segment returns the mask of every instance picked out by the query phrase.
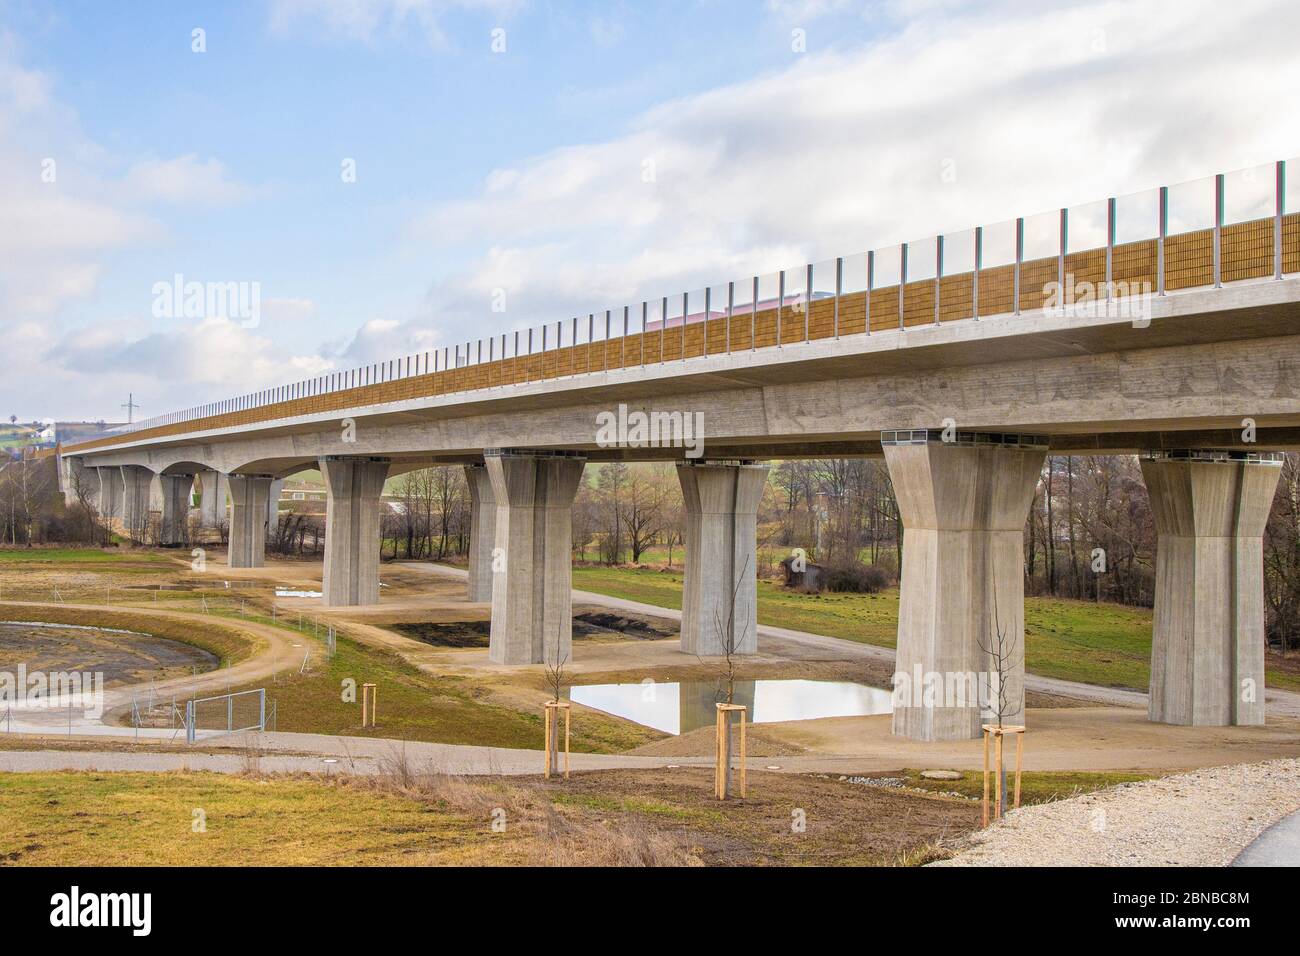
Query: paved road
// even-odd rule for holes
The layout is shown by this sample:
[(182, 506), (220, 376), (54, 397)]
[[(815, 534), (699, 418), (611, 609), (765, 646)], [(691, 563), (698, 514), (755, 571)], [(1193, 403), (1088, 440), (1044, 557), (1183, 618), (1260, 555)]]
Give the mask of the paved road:
[(1300, 867), (1300, 811), (1296, 811), (1274, 824), (1258, 837), (1237, 856), (1231, 865), (1235, 867)]

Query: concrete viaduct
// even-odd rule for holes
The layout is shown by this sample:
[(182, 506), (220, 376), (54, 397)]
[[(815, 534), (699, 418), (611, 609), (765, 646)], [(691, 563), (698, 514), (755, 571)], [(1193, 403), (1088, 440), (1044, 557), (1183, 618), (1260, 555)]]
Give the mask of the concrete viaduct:
[[(755, 279), (556, 324), (544, 330), (512, 333), (460, 348), (413, 356), (175, 413), (58, 450), (64, 491), (90, 486), (102, 510), (136, 527), (156, 481), (161, 487), (163, 542), (184, 544), (190, 488), (200, 485), (204, 520), (214, 522), (230, 496), (230, 566), (260, 566), (273, 483), (306, 468), (320, 468), (328, 491), (323, 603), (333, 606), (377, 603), (382, 488), (387, 477), (436, 463), (465, 465), (473, 504), (469, 599), (492, 603), (490, 658), (503, 665), (546, 662), (570, 653), (570, 507), (586, 461), (675, 459), (688, 514), (681, 650), (701, 655), (756, 651), (755, 515), (770, 460), (812, 456), (884, 456), (906, 527), (898, 641), (898, 672), (944, 678), (992, 671), (990, 648), (1001, 633), (1021, 649), (1008, 677), (1010, 723), (1023, 719), (1023, 529), (1046, 453), (1139, 453), (1158, 531), (1150, 718), (1199, 725), (1262, 724), (1264, 671), (1262, 535), (1281, 466), (1277, 451), (1300, 445), (1300, 215), (1286, 209), (1285, 163), (1278, 163), (1274, 205), (1261, 215), (1233, 222), (1222, 176), (1206, 182), (1212, 225), (1173, 233), (1164, 188), (1150, 237), (1117, 243), (1116, 200), (1106, 202), (1104, 242), (1077, 250), (1069, 244), (1070, 212), (1060, 211), (1060, 245), (1051, 256), (1025, 257), (1026, 220), (1015, 220), (1014, 256), (990, 264), (981, 228), (968, 233), (973, 252), (958, 270), (951, 237), (933, 239), (919, 268), (915, 244), (894, 247), (893, 284), (880, 284), (884, 253), (865, 253), (865, 282), (851, 283), (852, 257), (778, 276), (774, 297)], [(896, 707), (893, 731), (924, 741), (978, 737), (981, 718), (977, 701), (944, 699)], [(692, 422), (703, 424), (702, 445), (690, 446)]]

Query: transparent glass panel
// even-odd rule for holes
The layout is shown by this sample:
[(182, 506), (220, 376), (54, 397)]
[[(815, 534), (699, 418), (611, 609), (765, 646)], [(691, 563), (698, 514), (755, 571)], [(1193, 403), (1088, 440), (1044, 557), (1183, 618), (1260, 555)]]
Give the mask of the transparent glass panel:
[(807, 289), (807, 264), (785, 270), (785, 298), (783, 304), (789, 309), (800, 311), (806, 301)]
[(753, 311), (755, 283), (754, 277), (746, 277), (735, 280), (733, 288), (734, 289), (733, 314), (749, 313)]
[(1288, 214), (1300, 212), (1300, 156), (1284, 162), (1284, 195), (1285, 199), (1284, 212)]
[(687, 300), (683, 294), (676, 294), (668, 297), (668, 315), (667, 328), (677, 328), (681, 326), (684, 315), (684, 309)]
[(1117, 197), (1116, 203), (1116, 245), (1159, 237), (1159, 189), (1153, 189)]
[(725, 318), (727, 313), (728, 295), (728, 288), (727, 283), (719, 283), (710, 287), (709, 314), (709, 319)]
[(1024, 257), (1026, 261), (1057, 256), (1060, 251), (1060, 211), (1048, 212), (1024, 218)]
[(892, 245), (874, 251), (874, 278), (873, 287), (877, 289), (898, 284), (901, 278), (901, 245)]
[(1068, 208), (1066, 252), (1077, 252), (1106, 247), (1108, 227), (1108, 202), (1103, 200)]
[(865, 291), (866, 286), (866, 254), (862, 253), (844, 257), (843, 261), (841, 295)]
[(812, 286), (810, 292), (810, 301), (815, 302), (833, 297), (836, 293), (836, 259), (828, 259), (813, 265), (812, 276)]
[(1170, 235), (1214, 227), (1215, 199), (1215, 181), (1213, 177), (1205, 178), (1169, 187), (1168, 231)]
[(758, 299), (756, 305), (757, 312), (767, 309), (774, 309), (777, 304), (779, 289), (779, 277), (777, 273), (771, 273), (759, 277), (758, 292)]
[(1225, 175), (1224, 190), (1224, 223), (1235, 223), (1270, 218), (1275, 214), (1276, 179), (1274, 163), (1236, 171)]
[(943, 274), (952, 275), (973, 271), (975, 262), (975, 234), (973, 229), (944, 235)]
[(663, 316), (662, 299), (656, 298), (647, 303), (644, 309), (645, 327), (646, 331), (656, 331), (661, 329)]
[(1014, 219), (983, 227), (982, 235), (981, 268), (991, 268), (1015, 263), (1016, 225)]
[(907, 278), (909, 282), (935, 278), (937, 274), (937, 237), (918, 240), (908, 243)]
[(686, 316), (688, 325), (701, 324), (706, 318), (706, 291), (703, 287), (689, 292), (686, 301)]

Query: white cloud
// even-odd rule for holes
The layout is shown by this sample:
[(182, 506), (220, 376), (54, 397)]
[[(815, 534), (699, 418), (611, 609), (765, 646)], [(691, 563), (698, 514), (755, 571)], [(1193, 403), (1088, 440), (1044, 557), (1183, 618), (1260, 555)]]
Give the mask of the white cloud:
[[(1300, 62), (1288, 38), (1300, 27), (1300, 7), (1268, 0), (1241, 0), (1225, 20), (1212, 0), (1167, 0), (1137, 5), (1100, 0), (1043, 7), (1011, 2), (982, 4), (959, 13), (942, 3), (894, 4), (897, 30), (862, 48), (796, 56), (779, 72), (661, 104), (635, 120), (627, 134), (608, 141), (562, 147), (488, 174), (478, 194), (434, 205), (411, 222), (412, 239), (464, 248), (467, 237), (483, 237), (476, 262), (431, 285), (424, 322), (437, 322), (452, 337), (556, 319), (846, 254), (997, 221), (1286, 156), (1296, 148)], [(506, 316), (488, 312), (494, 286), (507, 290)]]
[(271, 26), (275, 32), (284, 34), (297, 32), (301, 26), (322, 26), (328, 35), (356, 41), (373, 42), (380, 33), (397, 37), (413, 30), (423, 34), (434, 48), (446, 48), (450, 43), (442, 28), (442, 20), (447, 14), (456, 10), (480, 11), (505, 20), (523, 6), (524, 0), (274, 0), (271, 9)]
[(136, 163), (126, 172), (124, 184), (128, 196), (147, 201), (155, 200), (178, 204), (191, 204), (213, 206), (235, 203), (249, 198), (255, 192), (249, 187), (230, 179), (224, 165), (214, 157), (203, 161), (194, 153), (169, 159), (149, 158)]

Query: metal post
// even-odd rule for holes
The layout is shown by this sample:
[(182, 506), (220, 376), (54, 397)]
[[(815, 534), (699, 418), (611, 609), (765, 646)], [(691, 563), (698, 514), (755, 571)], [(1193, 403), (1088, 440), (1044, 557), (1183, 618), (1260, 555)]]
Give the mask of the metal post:
[(707, 358), (708, 352), (708, 339), (709, 325), (711, 310), (711, 286), (706, 286), (704, 291), (703, 330), (703, 356)]
[(726, 318), (726, 350), (729, 354), (731, 350), (731, 324), (734, 307), (734, 280), (728, 282), (728, 294)]
[(780, 270), (778, 277), (778, 292), (776, 316), (776, 344), (779, 349), (782, 344), (782, 317), (785, 295), (785, 270)]
[(944, 236), (939, 234), (936, 238), (936, 273), (934, 289), (935, 293), (935, 301), (934, 312), (936, 325), (940, 325), (940, 302), (941, 282), (943, 275)]
[(807, 265), (804, 301), (804, 342), (809, 341), (809, 327), (812, 298), (813, 278), (813, 266), (811, 263)]
[(642, 308), (642, 314), (640, 343), (641, 359), (641, 364), (644, 368), (645, 362), (645, 343), (648, 333), (647, 329), (648, 323), (648, 301), (643, 299)]
[(875, 260), (874, 251), (868, 251), (866, 255), (867, 259), (867, 277), (865, 297), (865, 334), (871, 334), (870, 324), (871, 320), (871, 305), (872, 293), (874, 290), (874, 270)]
[(1159, 198), (1157, 254), (1157, 280), (1158, 294), (1164, 296), (1166, 292), (1165, 246), (1166, 242), (1168, 225), (1168, 186), (1162, 186), (1159, 190)]
[(1113, 197), (1107, 200), (1107, 237), (1106, 260), (1106, 296), (1108, 302), (1113, 298), (1113, 265), (1116, 230), (1116, 199)]
[(1063, 296), (1066, 282), (1065, 267), (1065, 259), (1068, 247), (1068, 212), (1067, 208), (1061, 208), (1060, 213), (1058, 264), (1058, 280), (1059, 286)]
[(1215, 179), (1215, 216), (1213, 238), (1213, 262), (1214, 288), (1221, 288), (1222, 282), (1222, 263), (1221, 246), (1222, 230), (1224, 219), (1224, 174), (1216, 174)]
[(689, 314), (689, 292), (682, 293), (683, 309), (681, 339), (681, 358), (685, 361), (686, 355), (686, 330)]
[(759, 288), (759, 277), (755, 276), (753, 279), (753, 294), (751, 302), (751, 351), (756, 350), (756, 318)]
[(1024, 220), (1022, 216), (1016, 219), (1015, 258), (1014, 283), (1013, 293), (1014, 299), (1014, 313), (1020, 315), (1021, 272), (1023, 261), (1024, 237)]
[(837, 257), (836, 262), (835, 297), (833, 315), (833, 337), (839, 339), (839, 308), (843, 287), (843, 257)]
[(1275, 188), (1276, 192), (1275, 204), (1276, 208), (1274, 227), (1274, 256), (1275, 278), (1280, 280), (1283, 275), (1283, 243), (1282, 239), (1285, 213), (1285, 188), (1286, 166), (1285, 161), (1277, 161), (1276, 166)]
[(660, 344), (660, 364), (665, 363), (666, 329), (666, 323), (668, 303), (668, 296), (661, 297)]
[(974, 232), (974, 265), (972, 283), (972, 316), (975, 320), (979, 320), (979, 276), (982, 266), (983, 227), (978, 225)]
[(898, 321), (900, 330), (905, 329), (905, 318), (904, 305), (908, 268), (908, 243), (901, 243), (900, 248), (900, 280), (898, 290)]

